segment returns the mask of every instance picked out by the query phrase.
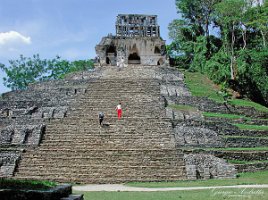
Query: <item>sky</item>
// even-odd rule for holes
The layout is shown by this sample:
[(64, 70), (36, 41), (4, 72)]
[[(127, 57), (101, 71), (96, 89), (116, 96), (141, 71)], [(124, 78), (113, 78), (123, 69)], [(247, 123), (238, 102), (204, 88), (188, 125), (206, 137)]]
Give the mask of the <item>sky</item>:
[[(71, 60), (89, 59), (96, 57), (95, 47), (100, 41), (102, 37), (106, 36), (110, 33), (115, 34), (115, 23), (117, 14), (139, 14), (158, 15), (158, 23), (160, 26), (160, 33), (162, 38), (167, 41), (167, 45), (171, 42), (168, 36), (168, 24), (174, 19), (179, 18), (175, 6), (175, 0), (0, 0), (0, 62), (8, 66), (8, 60), (14, 59), (18, 59), (21, 54), (29, 58), (38, 53), (42, 59), (48, 59), (55, 58), (57, 54), (64, 59)], [(4, 72), (0, 70), (0, 94), (10, 90), (3, 85)]]

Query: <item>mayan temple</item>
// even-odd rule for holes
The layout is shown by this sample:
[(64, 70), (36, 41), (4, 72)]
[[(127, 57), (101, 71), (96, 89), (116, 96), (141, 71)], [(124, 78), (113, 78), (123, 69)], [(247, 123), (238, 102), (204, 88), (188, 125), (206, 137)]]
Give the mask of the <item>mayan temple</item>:
[[(227, 113), (231, 110), (235, 114), (243, 112), (246, 116), (264, 116), (255, 110), (245, 108), (241, 109), (234, 107), (227, 108), (224, 104), (214, 102), (206, 98), (200, 97), (193, 97), (184, 83), (184, 75), (175, 68), (169, 66), (165, 50), (165, 42), (160, 36), (160, 28), (157, 22), (157, 16), (153, 15), (119, 14), (116, 19), (116, 33), (103, 38), (95, 48), (100, 62), (95, 64), (94, 70), (75, 73), (68, 76), (62, 80), (46, 81), (30, 85), (27, 90), (4, 93), (0, 102), (0, 177), (8, 177), (18, 179), (52, 180), (60, 182), (77, 183), (122, 183), (132, 181), (170, 181), (191, 179), (228, 178), (234, 178), (237, 171), (246, 171), (248, 166), (230, 164), (225, 159), (241, 157), (248, 158), (254, 153), (223, 151), (227, 147), (261, 147), (267, 145), (267, 140), (262, 141), (258, 137), (247, 142), (245, 137), (230, 137), (227, 135), (258, 135), (265, 134), (258, 131), (253, 133), (242, 131), (228, 123), (227, 119), (223, 121), (203, 117), (202, 112), (218, 112)], [(121, 101), (123, 113), (121, 120), (117, 118), (116, 107)], [(103, 127), (99, 125), (98, 115), (100, 111), (105, 114)], [(196, 109), (178, 109), (176, 105), (196, 106)], [(259, 158), (263, 158), (266, 154), (258, 154)], [(211, 148), (224, 148), (221, 150), (215, 150)], [(206, 150), (197, 150), (201, 148)]]
[(114, 66), (122, 60), (126, 64), (153, 65), (163, 65), (166, 61), (165, 42), (160, 36), (160, 29), (158, 24), (156, 15), (125, 15), (121, 14), (117, 16), (116, 25), (116, 35), (114, 36), (110, 34), (106, 37), (103, 37), (100, 43), (96, 47), (96, 52), (100, 59), (101, 65), (110, 65)]

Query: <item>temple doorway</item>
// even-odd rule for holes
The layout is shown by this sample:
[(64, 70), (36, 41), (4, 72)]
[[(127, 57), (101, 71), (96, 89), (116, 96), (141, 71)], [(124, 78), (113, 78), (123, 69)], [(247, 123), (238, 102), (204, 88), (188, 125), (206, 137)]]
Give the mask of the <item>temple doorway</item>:
[(135, 51), (134, 53), (130, 54), (128, 58), (128, 64), (141, 64), (140, 57)]

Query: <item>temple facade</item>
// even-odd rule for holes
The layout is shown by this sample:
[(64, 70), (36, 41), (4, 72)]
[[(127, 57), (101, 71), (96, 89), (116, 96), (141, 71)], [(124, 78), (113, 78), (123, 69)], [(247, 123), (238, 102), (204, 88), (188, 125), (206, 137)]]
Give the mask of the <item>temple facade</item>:
[(153, 65), (162, 65), (166, 62), (166, 58), (165, 41), (160, 36), (160, 28), (157, 22), (157, 15), (148, 15), (126, 14), (118, 14), (116, 21), (116, 35), (109, 34), (108, 36), (102, 38), (101, 42), (95, 47), (98, 58), (101, 65), (110, 65), (114, 66), (119, 64), (118, 63), (130, 64)]

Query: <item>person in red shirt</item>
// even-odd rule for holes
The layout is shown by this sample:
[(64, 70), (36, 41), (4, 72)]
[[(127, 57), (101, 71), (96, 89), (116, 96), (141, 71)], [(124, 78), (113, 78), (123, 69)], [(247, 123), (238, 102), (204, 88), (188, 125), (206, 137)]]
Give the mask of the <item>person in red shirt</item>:
[(118, 119), (120, 119), (122, 115), (122, 108), (121, 103), (119, 103), (116, 108), (118, 116)]

